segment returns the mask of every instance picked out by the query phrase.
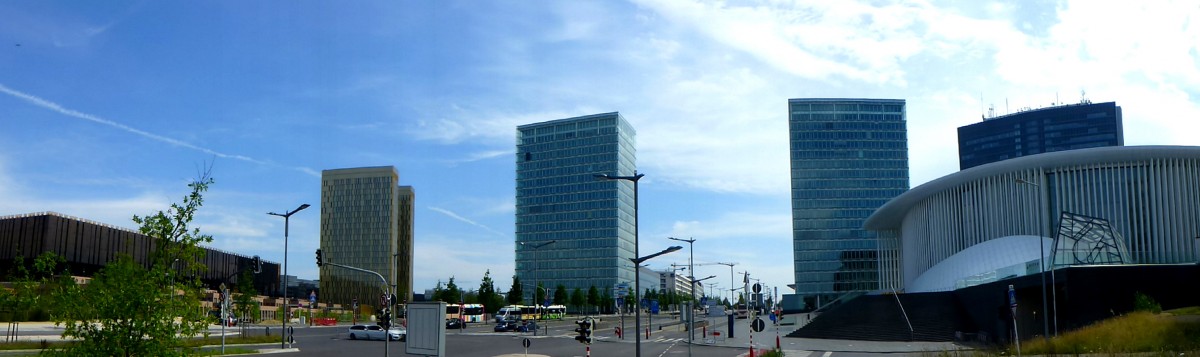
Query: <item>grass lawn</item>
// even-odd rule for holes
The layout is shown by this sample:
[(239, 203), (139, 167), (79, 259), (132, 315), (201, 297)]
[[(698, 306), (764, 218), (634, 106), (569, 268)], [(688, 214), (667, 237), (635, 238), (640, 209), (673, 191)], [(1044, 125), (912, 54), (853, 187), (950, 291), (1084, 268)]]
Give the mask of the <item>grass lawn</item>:
[[(1189, 307), (1156, 314), (1142, 311), (1131, 313), (1102, 321), (1093, 325), (1063, 334), (1050, 340), (1034, 339), (1022, 342), (1022, 353), (1027, 355), (1086, 354), (1167, 353), (1177, 356), (1181, 354), (1196, 355), (1200, 350), (1200, 307)], [(1010, 346), (1010, 354), (1015, 353), (1015, 349)]]

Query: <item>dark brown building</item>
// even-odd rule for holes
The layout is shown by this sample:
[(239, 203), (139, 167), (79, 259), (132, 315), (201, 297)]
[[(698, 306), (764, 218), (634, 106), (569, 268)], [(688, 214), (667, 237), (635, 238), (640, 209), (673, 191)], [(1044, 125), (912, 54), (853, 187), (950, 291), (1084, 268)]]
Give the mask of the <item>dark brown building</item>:
[[(28, 264), (45, 252), (52, 252), (65, 258), (72, 275), (90, 277), (106, 264), (116, 259), (119, 254), (127, 254), (140, 263), (147, 264), (155, 243), (153, 238), (132, 230), (51, 212), (41, 212), (0, 217), (0, 276), (5, 280), (11, 280), (6, 276), (14, 271), (14, 259), (21, 255)], [(205, 247), (205, 255), (200, 262), (209, 268), (201, 278), (207, 288), (216, 289), (227, 278), (237, 273), (238, 269), (250, 267), (254, 258)], [(278, 296), (280, 264), (263, 261), (261, 273), (255, 275), (254, 287), (261, 295)]]

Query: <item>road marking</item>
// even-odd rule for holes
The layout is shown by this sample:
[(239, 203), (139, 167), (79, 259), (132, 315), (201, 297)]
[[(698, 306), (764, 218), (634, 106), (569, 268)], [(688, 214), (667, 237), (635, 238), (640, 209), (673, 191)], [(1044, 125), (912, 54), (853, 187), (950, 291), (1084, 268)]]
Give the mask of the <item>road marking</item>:
[(830, 357), (833, 353), (832, 351), (828, 351), (823, 354), (823, 357)]

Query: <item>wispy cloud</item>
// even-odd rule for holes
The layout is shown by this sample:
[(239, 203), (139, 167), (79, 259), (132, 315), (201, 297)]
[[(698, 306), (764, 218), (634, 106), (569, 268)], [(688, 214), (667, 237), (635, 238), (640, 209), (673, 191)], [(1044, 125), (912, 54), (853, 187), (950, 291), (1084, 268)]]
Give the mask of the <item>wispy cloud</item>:
[[(224, 153), (212, 149), (199, 146), (180, 140), (148, 132), (120, 123), (94, 115), (63, 107), (59, 104), (36, 96), (12, 89), (0, 83), (0, 92), (29, 103), (64, 115), (97, 123), (150, 139), (212, 155), (216, 157), (232, 159), (267, 166), (280, 166), (269, 162), (242, 155)], [(291, 167), (291, 169), (305, 173), (315, 177), (320, 177), (320, 173), (310, 168), (302, 167)]]
[(487, 226), (467, 218), (461, 216), (451, 211), (442, 208), (436, 207), (429, 207), (429, 209), (447, 216), (454, 219), (468, 224), (474, 226), (478, 227), (499, 236), (506, 236), (506, 235)]

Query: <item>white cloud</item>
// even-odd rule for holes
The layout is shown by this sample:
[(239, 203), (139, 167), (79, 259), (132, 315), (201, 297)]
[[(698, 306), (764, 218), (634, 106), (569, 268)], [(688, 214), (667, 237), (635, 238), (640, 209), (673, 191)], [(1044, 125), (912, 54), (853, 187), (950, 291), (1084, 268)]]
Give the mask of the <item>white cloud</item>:
[(513, 247), (510, 241), (505, 245), (485, 244), (477, 240), (466, 240), (431, 234), (419, 236), (414, 243), (414, 266), (418, 267), (414, 272), (414, 284), (418, 289), (433, 288), (437, 281), (447, 282), (451, 275), (455, 277), (456, 283), (460, 286), (478, 287), (485, 272), (489, 270), (497, 289), (507, 291), (510, 284), (514, 266)]
[[(12, 89), (0, 83), (0, 92), (21, 100), (33, 105), (56, 112), (63, 115), (100, 124), (121, 130), (139, 136), (171, 145), (185, 148), (222, 158), (226, 158), (263, 165), (278, 166), (268, 162), (242, 155), (224, 153), (208, 148), (199, 146), (177, 139), (151, 133), (111, 120), (94, 115), (67, 108), (57, 103), (26, 93)], [(305, 167), (290, 167), (294, 170), (318, 177), (319, 175), (315, 170)]]

